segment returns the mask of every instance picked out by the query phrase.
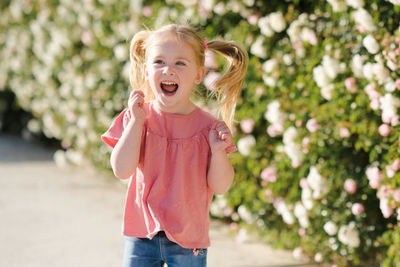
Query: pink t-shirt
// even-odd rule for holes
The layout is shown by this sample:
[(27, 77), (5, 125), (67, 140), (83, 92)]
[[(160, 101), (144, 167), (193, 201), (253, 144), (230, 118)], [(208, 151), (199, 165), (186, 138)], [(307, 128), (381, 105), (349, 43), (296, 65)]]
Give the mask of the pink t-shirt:
[[(219, 120), (198, 107), (188, 115), (180, 115), (157, 111), (151, 102), (144, 105), (147, 113), (143, 132), (139, 163), (136, 171), (130, 179), (125, 206), (123, 234), (140, 238), (152, 238), (160, 231), (164, 231), (170, 240), (186, 248), (207, 248), (210, 244), (208, 233), (209, 229), (209, 208), (213, 193), (207, 184), (207, 172), (211, 153), (209, 145), (209, 132), (213, 124)], [(112, 123), (109, 129), (102, 136), (102, 140), (114, 148), (130, 118), (130, 113), (126, 108)], [(237, 149), (233, 143), (225, 151), (231, 153)]]

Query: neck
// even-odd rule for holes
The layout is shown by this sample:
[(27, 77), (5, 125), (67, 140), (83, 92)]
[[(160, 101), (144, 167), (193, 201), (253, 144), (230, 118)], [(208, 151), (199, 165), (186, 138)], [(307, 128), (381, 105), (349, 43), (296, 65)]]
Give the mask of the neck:
[(161, 104), (157, 101), (155, 101), (155, 106), (156, 110), (157, 110), (168, 113), (180, 115), (188, 115), (192, 113), (197, 107), (197, 106), (190, 101), (186, 104), (178, 107), (169, 108), (171, 107), (166, 107)]

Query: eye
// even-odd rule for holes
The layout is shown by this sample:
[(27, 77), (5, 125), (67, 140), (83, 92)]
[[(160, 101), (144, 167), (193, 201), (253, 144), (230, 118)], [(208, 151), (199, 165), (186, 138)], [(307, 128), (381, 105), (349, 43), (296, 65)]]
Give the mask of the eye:
[(158, 59), (154, 61), (154, 64), (162, 64), (165, 62), (163, 60), (159, 59)]
[(176, 64), (182, 66), (186, 66), (186, 63), (182, 61), (177, 61)]

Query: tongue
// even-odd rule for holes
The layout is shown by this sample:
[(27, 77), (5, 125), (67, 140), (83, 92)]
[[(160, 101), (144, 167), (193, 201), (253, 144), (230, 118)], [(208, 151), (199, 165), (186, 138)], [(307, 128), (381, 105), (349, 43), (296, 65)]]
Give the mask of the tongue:
[(166, 91), (171, 92), (175, 91), (177, 87), (176, 85), (167, 85), (163, 84), (162, 87), (162, 89)]

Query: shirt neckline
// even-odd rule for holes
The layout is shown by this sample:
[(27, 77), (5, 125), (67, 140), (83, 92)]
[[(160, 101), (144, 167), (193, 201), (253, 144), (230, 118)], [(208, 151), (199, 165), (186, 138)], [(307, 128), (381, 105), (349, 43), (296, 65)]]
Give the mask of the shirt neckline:
[(198, 113), (201, 109), (199, 106), (195, 105), (195, 108), (191, 113), (187, 114), (178, 114), (166, 112), (161, 110), (157, 110), (154, 105), (155, 105), (154, 101), (151, 101), (150, 105), (152, 110), (157, 113), (162, 114), (163, 116), (179, 118), (188, 118), (193, 116)]

